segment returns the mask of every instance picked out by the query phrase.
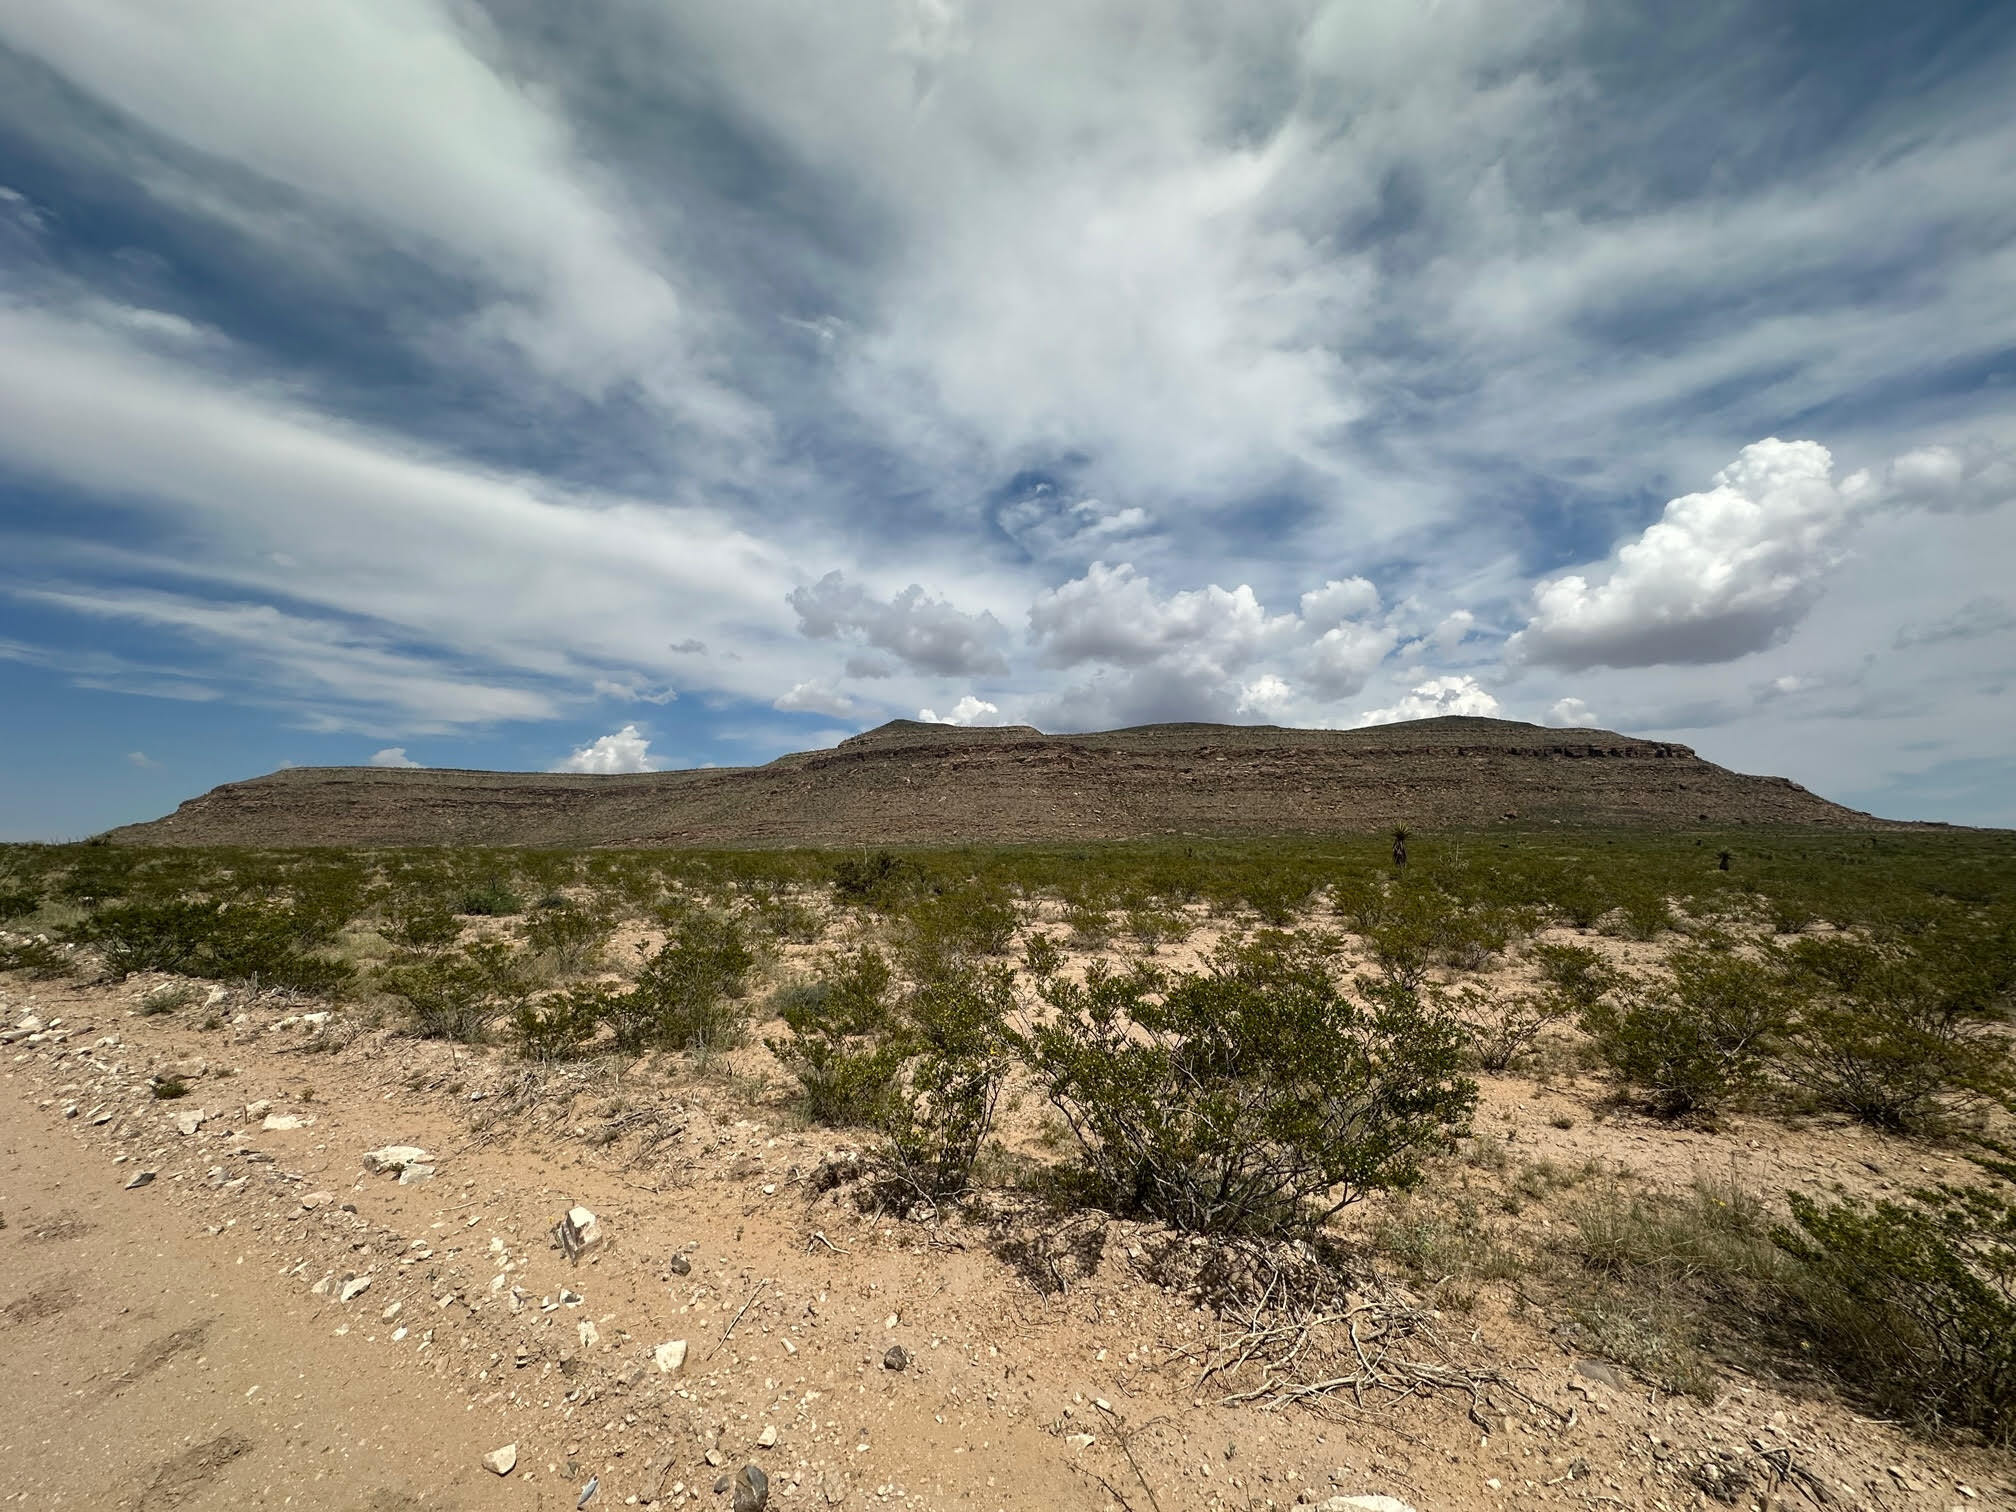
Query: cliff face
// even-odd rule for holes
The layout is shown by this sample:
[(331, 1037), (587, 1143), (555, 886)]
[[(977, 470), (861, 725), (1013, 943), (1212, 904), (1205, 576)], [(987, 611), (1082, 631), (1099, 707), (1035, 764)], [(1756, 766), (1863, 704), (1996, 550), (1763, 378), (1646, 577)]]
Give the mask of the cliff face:
[(1689, 747), (1597, 730), (1559, 730), (1493, 719), (1441, 718), (1344, 732), (1186, 724), (1052, 737), (1028, 727), (967, 730), (897, 721), (820, 751), (792, 754), (762, 767), (612, 776), (357, 768), (296, 768), (215, 789), (160, 820), (111, 832), (112, 841), (132, 844), (355, 845), (498, 844), (540, 846), (926, 843), (1121, 838), (1162, 834), (1302, 834), (1501, 823), (1680, 827), (1741, 824), (1881, 827), (1883, 822), (1826, 801), (1782, 778), (1739, 775), (1701, 759)]

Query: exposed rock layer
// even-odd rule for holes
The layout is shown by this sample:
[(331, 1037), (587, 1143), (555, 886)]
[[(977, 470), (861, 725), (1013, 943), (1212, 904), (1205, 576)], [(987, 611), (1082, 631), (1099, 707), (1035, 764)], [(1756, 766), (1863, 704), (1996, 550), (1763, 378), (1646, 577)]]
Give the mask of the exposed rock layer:
[(1045, 735), (1028, 726), (972, 730), (896, 721), (825, 750), (791, 754), (762, 767), (607, 776), (417, 769), (295, 768), (214, 789), (163, 819), (110, 832), (112, 841), (137, 844), (350, 845), (484, 844), (542, 846), (617, 845), (880, 844), (1120, 838), (1172, 834), (1217, 835), (1359, 832), (1388, 826), (1569, 825), (1880, 827), (1885, 822), (1823, 800), (1784, 778), (1740, 775), (1701, 759), (1687, 746), (1590, 729), (1553, 729), (1496, 719), (1440, 718), (1342, 732), (1184, 723), (1078, 735)]

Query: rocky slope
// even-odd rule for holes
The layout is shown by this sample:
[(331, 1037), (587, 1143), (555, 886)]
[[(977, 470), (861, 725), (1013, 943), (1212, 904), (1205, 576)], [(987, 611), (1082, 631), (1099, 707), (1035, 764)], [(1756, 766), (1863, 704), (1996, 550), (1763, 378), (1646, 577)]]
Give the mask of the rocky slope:
[(295, 768), (214, 789), (162, 819), (110, 832), (117, 843), (304, 845), (502, 844), (544, 846), (923, 843), (1357, 832), (1393, 825), (1803, 825), (1876, 828), (1884, 822), (1829, 802), (1782, 778), (1738, 774), (1701, 759), (1690, 747), (1591, 729), (1554, 729), (1503, 720), (1449, 717), (1342, 732), (1196, 724), (1149, 726), (1094, 734), (1046, 735), (1030, 727), (964, 729), (896, 721), (825, 750), (791, 754), (761, 767), (612, 776), (365, 768)]

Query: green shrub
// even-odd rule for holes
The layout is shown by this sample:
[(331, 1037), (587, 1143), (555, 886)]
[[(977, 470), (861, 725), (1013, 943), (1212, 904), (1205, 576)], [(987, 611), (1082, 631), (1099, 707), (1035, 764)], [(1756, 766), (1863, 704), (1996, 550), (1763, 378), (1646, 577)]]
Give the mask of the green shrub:
[(39, 979), (50, 979), (70, 975), (74, 969), (73, 960), (43, 937), (16, 937), (0, 938), (0, 971), (24, 971)]
[(1082, 985), (1054, 977), (1041, 989), (1055, 1016), (1020, 1042), (1048, 1097), (1070, 1126), (1088, 1170), (1108, 1203), (1199, 1232), (1273, 1232), (1314, 1222), (1374, 1190), (1413, 1184), (1421, 1154), (1446, 1143), (1474, 1106), (1475, 1085), (1458, 1075), (1462, 1030), (1447, 1014), (1394, 983), (1361, 982), (1358, 1000), (1342, 994), (1321, 954), (1300, 937), (1267, 934), (1221, 948), (1206, 972), (1165, 978), (1143, 967), (1117, 976), (1096, 963)]
[(1796, 1226), (1778, 1231), (1779, 1243), (1805, 1267), (1794, 1294), (1800, 1321), (1813, 1334), (1819, 1359), (1844, 1389), (1888, 1415), (1933, 1428), (1973, 1430), (1999, 1446), (2016, 1444), (2016, 1205), (2006, 1192), (1979, 1186), (1921, 1191), (1913, 1204), (1841, 1202), (1824, 1207), (1799, 1193), (1789, 1196)]
[(1061, 970), (1065, 959), (1063, 953), (1047, 933), (1035, 932), (1026, 939), (1024, 947), (1024, 964), (1032, 979), (1042, 983)]
[(95, 948), (107, 971), (120, 978), (144, 971), (183, 973), (193, 967), (214, 935), (224, 907), (216, 901), (171, 900), (159, 902), (137, 902), (104, 905), (66, 933), (71, 940)]
[(847, 904), (864, 905), (879, 911), (892, 910), (921, 889), (924, 875), (916, 864), (884, 850), (869, 855), (842, 858), (833, 865), (832, 886), (836, 899)]
[(530, 1060), (549, 1061), (575, 1058), (589, 1049), (603, 1023), (612, 1017), (612, 1004), (621, 994), (606, 986), (588, 985), (550, 994), (536, 1001), (521, 1001), (513, 1008), (510, 1020), (512, 1034), (521, 1055)]
[(14, 889), (0, 889), (0, 924), (30, 916), (38, 911), (41, 905), (41, 897), (33, 891)]
[(645, 965), (612, 1022), (621, 1049), (633, 1050), (652, 1045), (693, 1050), (734, 1048), (747, 1033), (747, 1014), (739, 1005), (755, 961), (734, 919), (698, 911), (685, 917), (670, 939)]
[(1122, 913), (1121, 930), (1146, 954), (1154, 955), (1162, 944), (1180, 942), (1188, 937), (1192, 928), (1190, 919), (1184, 913), (1138, 904), (1129, 907)]
[(604, 916), (582, 910), (562, 900), (559, 906), (540, 909), (519, 927), (519, 934), (530, 950), (551, 960), (562, 975), (578, 975), (593, 968), (614, 931), (614, 924)]
[(963, 965), (932, 975), (904, 1002), (899, 1029), (891, 1045), (906, 1055), (903, 1070), (881, 1108), (880, 1124), (886, 1139), (882, 1154), (890, 1172), (910, 1191), (936, 1202), (967, 1191), (981, 1147), (992, 1128), (1001, 1086), (1012, 1060), (1006, 1024), (1014, 1005), (1011, 970)]
[(1489, 1072), (1505, 1071), (1551, 1025), (1576, 1016), (1577, 1006), (1559, 991), (1513, 992), (1467, 983), (1442, 997), (1450, 1011), (1465, 1025), (1480, 1066)]
[(176, 982), (154, 988), (143, 997), (139, 1006), (141, 1016), (157, 1016), (174, 1012), (193, 1003), (200, 994), (194, 984), (186, 982)]
[(493, 877), (476, 886), (465, 889), (461, 894), (456, 911), (463, 915), (485, 917), (515, 916), (523, 911), (523, 900), (500, 879)]
[(347, 985), (355, 973), (347, 962), (311, 953), (303, 945), (321, 937), (322, 922), (289, 908), (236, 905), (218, 914), (194, 966), (201, 975), (318, 995), (333, 995)]
[(487, 1037), (489, 1023), (496, 1013), (499, 964), (493, 959), (473, 958), (464, 951), (387, 964), (379, 969), (375, 978), (380, 988), (408, 1006), (420, 1036), (479, 1043)]
[(1711, 1113), (1760, 1083), (1769, 1064), (1774, 1041), (1792, 1016), (1792, 987), (1776, 955), (1751, 958), (1719, 944), (1690, 947), (1672, 953), (1665, 976), (1640, 982), (1583, 1010), (1582, 1023), (1605, 1064), (1625, 1090), (1640, 1097), (1653, 1112), (1667, 1118)]
[(820, 980), (783, 996), (778, 1007), (792, 1037), (768, 1040), (769, 1049), (800, 1083), (809, 1117), (828, 1126), (878, 1125), (906, 1050), (896, 1036), (893, 999), (894, 977), (886, 957), (870, 945), (831, 957)]
[(910, 914), (906, 959), (925, 964), (974, 956), (1000, 956), (1009, 950), (1020, 920), (1008, 893), (997, 887), (975, 887), (951, 889), (923, 900)]
[(448, 948), (456, 943), (466, 926), (460, 917), (445, 907), (421, 906), (396, 914), (385, 933), (395, 943), (412, 950), (435, 950)]
[(1528, 952), (1544, 982), (1572, 1003), (1578, 1012), (1593, 1007), (1622, 981), (1619, 974), (1596, 950), (1573, 944), (1542, 943), (1532, 946)]
[(1838, 937), (1800, 940), (1790, 956), (1808, 991), (1784, 1039), (1787, 1074), (1826, 1105), (1871, 1125), (1897, 1130), (1933, 1126), (1955, 1108), (1987, 1099), (2006, 1100), (2013, 1089), (2010, 1059), (2000, 1033), (1963, 1011), (1967, 989), (1946, 979), (1917, 951), (1898, 945)]

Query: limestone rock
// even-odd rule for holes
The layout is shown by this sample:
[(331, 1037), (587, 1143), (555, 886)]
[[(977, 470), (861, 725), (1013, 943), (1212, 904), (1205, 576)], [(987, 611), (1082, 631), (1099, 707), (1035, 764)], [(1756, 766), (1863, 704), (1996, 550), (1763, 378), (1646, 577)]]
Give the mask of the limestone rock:
[(315, 1121), (314, 1115), (285, 1114), (267, 1114), (261, 1124), (262, 1130), (281, 1132), (298, 1130), (312, 1125)]
[(600, 1245), (605, 1240), (599, 1221), (592, 1211), (583, 1206), (576, 1205), (570, 1208), (553, 1230), (554, 1237), (569, 1260), (577, 1263), (581, 1257)]
[(515, 1466), (517, 1455), (516, 1443), (511, 1443), (494, 1450), (482, 1457), (482, 1465), (499, 1476), (508, 1475)]
[(682, 1339), (663, 1343), (656, 1347), (653, 1353), (654, 1362), (659, 1370), (664, 1373), (675, 1373), (682, 1369), (687, 1355), (688, 1347), (687, 1341)]
[(1320, 1504), (1319, 1512), (1415, 1512), (1414, 1508), (1399, 1499), (1379, 1494), (1365, 1495), (1348, 1495), (1334, 1497)]
[(201, 1128), (207, 1116), (204, 1110), (200, 1108), (177, 1110), (173, 1116), (175, 1127), (182, 1136), (192, 1136)]
[(339, 1301), (347, 1303), (369, 1289), (372, 1279), (369, 1275), (354, 1276), (344, 1283), (339, 1294)]
[(365, 1152), (362, 1162), (366, 1170), (373, 1173), (402, 1173), (411, 1166), (428, 1161), (430, 1157), (423, 1148), (409, 1145), (389, 1145)]

